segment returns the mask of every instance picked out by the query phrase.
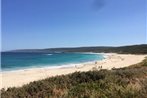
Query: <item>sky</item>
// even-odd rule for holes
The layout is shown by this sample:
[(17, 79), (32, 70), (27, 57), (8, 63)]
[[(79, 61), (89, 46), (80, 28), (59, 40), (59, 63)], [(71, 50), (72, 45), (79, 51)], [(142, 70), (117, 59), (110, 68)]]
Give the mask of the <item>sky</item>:
[(1, 5), (1, 11), (2, 31), (1, 29), (2, 35), (2, 50), (27, 49), (55, 48), (56, 47), (71, 47), (92, 46), (118, 46), (138, 44), (143, 44), (147, 43), (146, 36), (147, 38), (146, 31), (146, 12), (147, 14), (146, 7), (146, 0), (2, 0)]

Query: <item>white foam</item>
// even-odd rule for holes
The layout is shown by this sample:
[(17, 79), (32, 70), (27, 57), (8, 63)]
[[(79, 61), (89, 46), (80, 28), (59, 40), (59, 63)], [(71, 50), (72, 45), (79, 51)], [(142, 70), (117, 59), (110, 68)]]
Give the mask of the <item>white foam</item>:
[(47, 55), (54, 55), (52, 54), (44, 54)]

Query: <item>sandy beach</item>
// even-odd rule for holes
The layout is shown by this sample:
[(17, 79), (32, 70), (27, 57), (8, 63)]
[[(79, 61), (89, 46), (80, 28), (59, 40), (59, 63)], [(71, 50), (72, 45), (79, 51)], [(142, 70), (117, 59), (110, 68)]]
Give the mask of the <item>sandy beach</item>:
[(87, 71), (95, 69), (101, 69), (99, 68), (106, 69), (119, 68), (123, 67), (127, 67), (127, 66), (135, 64), (141, 62), (147, 55), (140, 55), (122, 54), (108, 53), (104, 55), (106, 58), (100, 61), (86, 63), (78, 65), (73, 66), (73, 67), (55, 68), (36, 68), (32, 69), (22, 70), (7, 72), (1, 72), (0, 75), (0, 88), (17, 87), (21, 86), (25, 84), (27, 84), (33, 81), (35, 81), (49, 77), (55, 76), (58, 75), (67, 74), (72, 73), (78, 71)]

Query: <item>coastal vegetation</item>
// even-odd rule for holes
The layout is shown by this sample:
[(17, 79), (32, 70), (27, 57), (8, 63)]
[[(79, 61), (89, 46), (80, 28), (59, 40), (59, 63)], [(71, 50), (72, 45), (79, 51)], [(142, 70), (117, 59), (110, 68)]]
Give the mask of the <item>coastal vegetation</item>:
[(121, 68), (117, 69), (113, 68), (112, 70), (104, 70), (106, 69), (97, 70), (96, 68), (90, 71), (86, 72), (76, 72), (71, 74), (52, 77), (37, 81), (32, 82), (21, 87), (14, 88), (16, 87), (5, 89), (1, 89), (1, 97), (4, 98), (146, 98), (147, 94), (147, 57), (145, 60), (138, 64), (133, 65), (129, 67)]
[(39, 52), (43, 53), (41, 52), (45, 53), (64, 52), (92, 52), (103, 53), (101, 52), (108, 53), (112, 52), (114, 53), (129, 54), (147, 54), (147, 44), (144, 44), (140, 45), (132, 45), (128, 46), (112, 47), (108, 47), (104, 46), (98, 47), (85, 47), (69, 48), (57, 48), (41, 49), (28, 49), (18, 50), (8, 51), (11, 52), (29, 52), (33, 53), (31, 52), (36, 52), (37, 54), (37, 52), (41, 53)]

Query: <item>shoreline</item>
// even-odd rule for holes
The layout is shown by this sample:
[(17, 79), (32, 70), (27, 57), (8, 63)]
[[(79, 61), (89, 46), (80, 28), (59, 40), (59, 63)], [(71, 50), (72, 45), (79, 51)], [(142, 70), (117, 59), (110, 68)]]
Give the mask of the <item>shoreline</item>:
[(14, 71), (0, 72), (1, 77), (0, 81), (2, 82), (0, 86), (0, 90), (2, 88), (15, 87), (19, 87), (25, 84), (27, 84), (31, 82), (43, 79), (50, 77), (52, 77), (58, 75), (63, 75), (72, 73), (78, 71), (87, 71), (95, 69), (99, 69), (101, 65), (102, 67), (102, 69), (107, 69), (109, 70), (115, 67), (116, 68), (120, 68), (125, 67), (141, 62), (147, 55), (137, 55), (125, 54), (107, 53), (101, 53), (104, 55), (104, 59), (97, 61), (88, 62), (80, 64), (72, 64), (73, 66), (66, 67), (54, 68), (45, 67), (41, 68), (36, 68), (20, 70)]
[[(92, 61), (87, 61), (79, 63), (77, 62), (78, 63), (74, 62), (76, 63), (62, 64), (51, 66), (48, 65), (42, 66), (41, 65), (37, 67), (35, 65), (27, 68), (26, 67), (18, 69), (20, 68), (16, 69), (18, 68), (16, 68), (9, 70), (2, 70), (1, 69), (0, 74), (3, 73), (1, 74), (5, 73), (16, 72), (27, 71), (41, 69), (53, 69), (68, 68), (72, 68), (76, 66), (74, 65), (82, 66), (80, 65), (92, 63), (98, 61), (102, 61), (100, 60), (90, 60)], [(88, 54), (98, 54), (103, 55), (103, 59), (101, 60), (106, 59), (106, 57), (105, 53), (101, 53), (87, 52), (76, 52), (74, 53)]]

